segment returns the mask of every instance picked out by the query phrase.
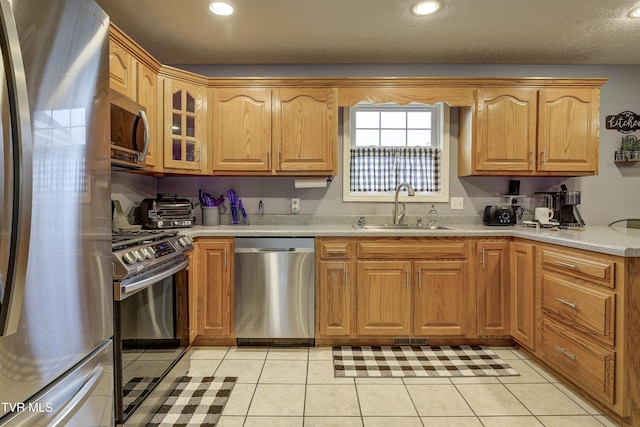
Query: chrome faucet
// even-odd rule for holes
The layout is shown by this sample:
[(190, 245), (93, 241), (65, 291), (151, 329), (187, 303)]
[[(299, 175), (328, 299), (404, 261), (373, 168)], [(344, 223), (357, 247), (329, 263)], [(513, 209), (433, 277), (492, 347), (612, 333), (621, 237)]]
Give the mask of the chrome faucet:
[(404, 186), (408, 191), (408, 196), (415, 196), (415, 192), (413, 188), (410, 184), (405, 182), (400, 184), (396, 189), (395, 196), (394, 219), (394, 224), (402, 224), (405, 216), (406, 210), (406, 206), (404, 201), (400, 203), (402, 203), (402, 212), (398, 213), (398, 201), (399, 193)]

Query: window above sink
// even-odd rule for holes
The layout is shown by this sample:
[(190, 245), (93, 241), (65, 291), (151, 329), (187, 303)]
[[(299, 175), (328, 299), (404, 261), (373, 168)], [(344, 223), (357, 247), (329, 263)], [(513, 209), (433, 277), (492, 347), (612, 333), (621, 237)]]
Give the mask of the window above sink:
[(343, 132), (343, 201), (355, 201), (378, 202), (393, 201), (398, 184), (408, 182), (416, 189), (416, 195), (407, 201), (420, 202), (435, 202), (448, 201), (449, 151), (449, 107), (443, 103), (433, 104), (411, 103), (404, 105), (392, 103), (379, 104), (361, 103), (345, 110)]

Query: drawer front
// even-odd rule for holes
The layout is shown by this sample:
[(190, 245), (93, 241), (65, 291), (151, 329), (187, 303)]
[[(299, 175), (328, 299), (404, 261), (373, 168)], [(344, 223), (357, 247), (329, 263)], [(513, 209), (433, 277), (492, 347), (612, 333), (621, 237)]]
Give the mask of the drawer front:
[(348, 240), (338, 240), (328, 239), (330, 240), (323, 239), (320, 244), (320, 254), (321, 258), (328, 259), (348, 259), (352, 257), (353, 248), (352, 242)]
[(543, 272), (543, 309), (545, 314), (553, 315), (568, 325), (577, 329), (582, 332), (603, 343), (613, 346), (615, 334), (615, 296), (612, 292), (601, 291), (594, 288), (577, 285), (563, 279), (555, 273)]
[(615, 362), (615, 352), (612, 351), (572, 334), (568, 329), (545, 319), (543, 326), (543, 336), (542, 355), (544, 360), (558, 369), (575, 382), (583, 386), (586, 391), (612, 404), (615, 402), (614, 388)]
[(365, 240), (357, 242), (357, 255), (359, 259), (391, 258), (432, 259), (465, 259), (468, 255), (468, 243), (463, 239), (426, 239), (405, 238), (401, 239)]
[(542, 250), (542, 264), (544, 269), (552, 270), (561, 272), (571, 276), (591, 281), (597, 284), (613, 288), (614, 286), (614, 269), (615, 265), (613, 261), (601, 258), (587, 256), (571, 250), (563, 251), (547, 249)]

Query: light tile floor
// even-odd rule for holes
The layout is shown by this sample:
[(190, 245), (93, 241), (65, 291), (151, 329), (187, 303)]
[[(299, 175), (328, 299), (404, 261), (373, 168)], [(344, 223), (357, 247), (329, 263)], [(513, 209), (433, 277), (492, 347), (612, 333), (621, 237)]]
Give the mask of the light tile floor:
[(398, 427), (426, 426), (433, 427), (541, 427), (597, 427), (617, 425), (560, 383), (515, 348), (493, 348), (495, 352), (521, 375), (510, 377), (372, 379), (334, 378), (331, 347), (315, 348), (198, 347), (190, 349), (184, 357), (189, 360), (190, 368), (186, 375), (238, 376), (238, 380), (220, 419), (219, 427), (241, 426), (316, 427), (387, 426)]

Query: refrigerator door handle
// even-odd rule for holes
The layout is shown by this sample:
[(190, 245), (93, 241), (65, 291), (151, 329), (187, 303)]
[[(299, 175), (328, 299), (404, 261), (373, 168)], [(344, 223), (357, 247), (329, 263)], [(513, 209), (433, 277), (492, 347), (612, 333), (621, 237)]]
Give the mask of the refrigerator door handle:
[(48, 425), (53, 426), (64, 426), (82, 404), (85, 401), (91, 396), (91, 392), (95, 389), (105, 369), (101, 366), (97, 366), (85, 377), (85, 381), (80, 389), (76, 391), (72, 391), (73, 395), (55, 417)]
[(13, 156), (13, 206), (6, 211), (12, 216), (10, 236), (9, 264), (7, 268), (7, 275), (0, 304), (0, 336), (7, 336), (17, 331), (24, 293), (31, 223), (32, 189), (32, 145), (31, 122), (25, 72), (15, 18), (9, 0), (0, 0), (0, 48), (7, 78), (8, 96), (11, 124), (11, 140)]

